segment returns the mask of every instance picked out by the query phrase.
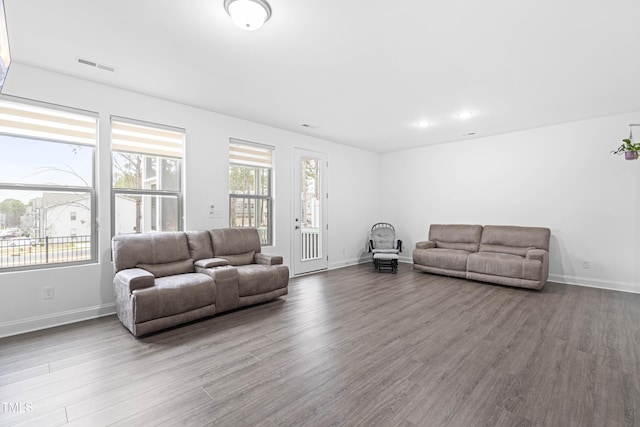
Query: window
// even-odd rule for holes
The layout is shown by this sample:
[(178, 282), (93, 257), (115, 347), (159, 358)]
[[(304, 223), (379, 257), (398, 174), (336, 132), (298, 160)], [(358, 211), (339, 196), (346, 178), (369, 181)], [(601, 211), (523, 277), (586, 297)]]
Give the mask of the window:
[(230, 144), (229, 184), (230, 190), (230, 227), (256, 227), (260, 235), (262, 245), (273, 245), (273, 225), (272, 170), (272, 157), (273, 147), (231, 139)]
[(181, 172), (185, 134), (184, 130), (112, 117), (111, 121), (112, 155), (112, 210), (112, 234), (137, 233), (156, 231), (174, 231), (182, 229), (182, 195)]
[(76, 221), (77, 217), (77, 213), (75, 211), (70, 213), (70, 220), (72, 221)]
[[(95, 149), (97, 138), (97, 114), (31, 101), (18, 100), (3, 96), (0, 100), (0, 196), (0, 269), (21, 269), (41, 267), (53, 264), (94, 262), (96, 258), (96, 208), (94, 180)], [(76, 219), (72, 225), (74, 214)]]

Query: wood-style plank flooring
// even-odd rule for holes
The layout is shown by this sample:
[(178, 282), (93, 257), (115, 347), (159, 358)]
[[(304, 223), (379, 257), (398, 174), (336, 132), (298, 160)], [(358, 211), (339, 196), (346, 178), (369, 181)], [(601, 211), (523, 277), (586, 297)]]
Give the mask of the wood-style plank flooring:
[(260, 426), (640, 426), (640, 295), (552, 283), (539, 292), (478, 283), (415, 272), (410, 265), (401, 265), (398, 274), (376, 273), (368, 264), (292, 279), (288, 295), (276, 301), (214, 317), (136, 340), (113, 316), (17, 336), (0, 339), (0, 425), (155, 426), (193, 425)]

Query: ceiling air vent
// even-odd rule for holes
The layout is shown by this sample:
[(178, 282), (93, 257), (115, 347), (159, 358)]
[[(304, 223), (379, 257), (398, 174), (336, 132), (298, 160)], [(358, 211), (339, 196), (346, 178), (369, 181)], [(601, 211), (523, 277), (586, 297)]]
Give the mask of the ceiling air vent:
[(115, 70), (115, 68), (113, 67), (101, 64), (97, 64), (96, 67), (107, 71), (114, 72)]
[(115, 71), (115, 68), (107, 65), (101, 64), (98, 63), (87, 59), (79, 58), (78, 57), (77, 62), (92, 67), (97, 68), (108, 71), (113, 72)]

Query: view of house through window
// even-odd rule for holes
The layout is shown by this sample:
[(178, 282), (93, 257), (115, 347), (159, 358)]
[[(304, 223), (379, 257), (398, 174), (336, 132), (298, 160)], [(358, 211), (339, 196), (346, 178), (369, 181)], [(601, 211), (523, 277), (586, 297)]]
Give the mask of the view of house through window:
[(272, 147), (231, 139), (230, 146), (229, 183), (230, 191), (230, 227), (257, 227), (263, 245), (273, 245), (273, 234), (272, 170), (272, 155), (273, 149)]
[(57, 263), (93, 262), (96, 258), (94, 163), (97, 134), (97, 115), (41, 103), (17, 101), (4, 96), (0, 101), (0, 196), (0, 269), (15, 268), (27, 268)]
[(113, 234), (134, 233), (157, 231), (176, 231), (182, 229), (182, 195), (181, 172), (185, 134), (183, 130), (112, 117), (111, 122), (112, 147), (113, 227)]

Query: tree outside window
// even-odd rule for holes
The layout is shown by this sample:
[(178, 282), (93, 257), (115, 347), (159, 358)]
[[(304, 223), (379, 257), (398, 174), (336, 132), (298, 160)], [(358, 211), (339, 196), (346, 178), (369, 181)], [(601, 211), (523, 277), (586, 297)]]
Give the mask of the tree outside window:
[(273, 239), (272, 158), (273, 148), (256, 144), (231, 139), (230, 148), (229, 184), (230, 200), (230, 226), (235, 228), (248, 227), (257, 228), (260, 236), (262, 245), (273, 245)]
[(182, 206), (181, 173), (184, 131), (164, 128), (112, 117), (113, 197), (114, 201), (113, 234), (159, 231), (175, 231), (182, 229)]
[(23, 269), (41, 267), (51, 264), (93, 262), (96, 258), (95, 196), (94, 179), (95, 149), (97, 138), (97, 114), (32, 101), (14, 100), (8, 96), (0, 100), (2, 115), (0, 119), (0, 152), (10, 154), (0, 157), (0, 269)]

